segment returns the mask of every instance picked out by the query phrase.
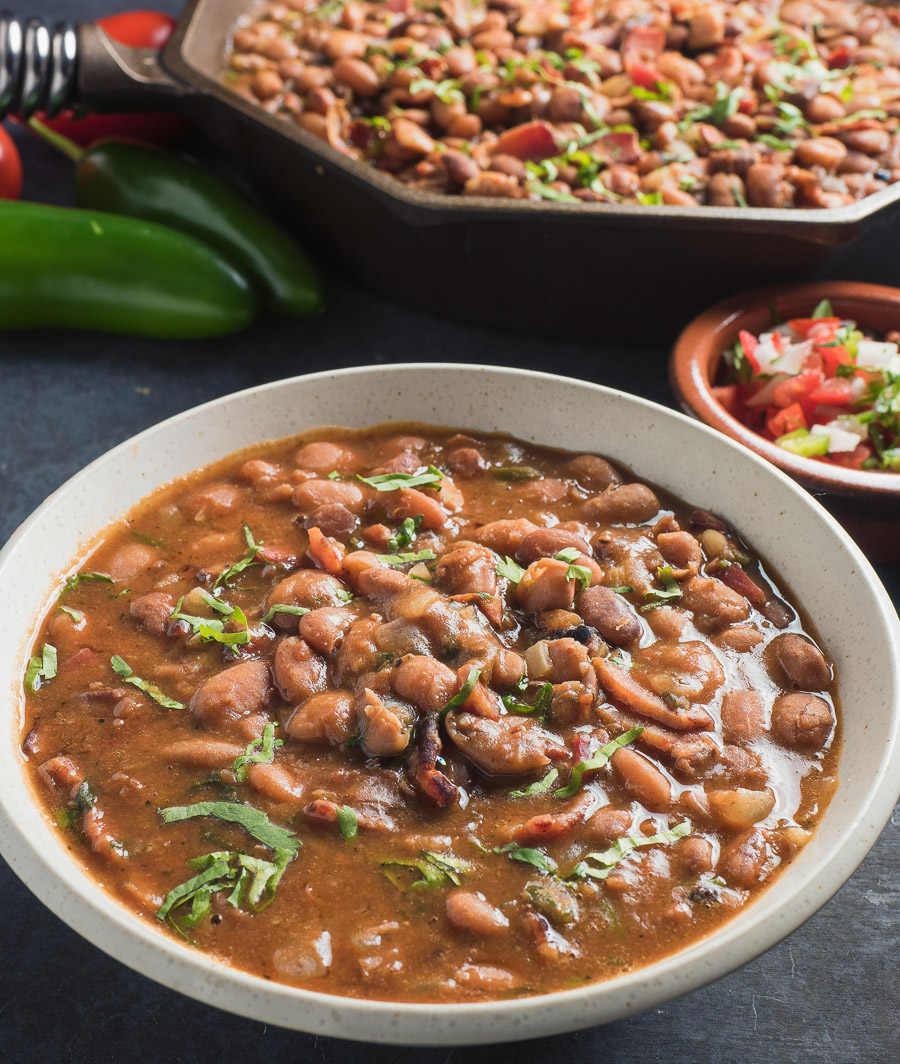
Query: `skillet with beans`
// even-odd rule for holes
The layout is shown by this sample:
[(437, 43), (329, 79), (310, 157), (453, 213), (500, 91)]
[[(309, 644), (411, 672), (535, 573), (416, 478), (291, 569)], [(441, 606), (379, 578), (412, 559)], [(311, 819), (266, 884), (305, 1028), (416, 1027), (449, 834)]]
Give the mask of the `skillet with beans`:
[(568, 202), (615, 202), (692, 206), (834, 208), (883, 190), (900, 177), (900, 11), (895, 5), (846, 0), (614, 0), (604, 3), (587, 0), (273, 0), (255, 11), (234, 33), (225, 79), (240, 93), (354, 159), (364, 160), (418, 190), (473, 196)]
[(503, 436), (471, 436), (421, 425), (328, 431), (245, 451), (159, 491), (106, 532), (64, 584), (39, 629), (25, 679), (24, 759), (37, 796), (74, 855), (117, 902), (221, 961), (270, 979), (342, 995), (395, 1000), (452, 1002), (563, 990), (641, 967), (713, 931), (754, 899), (808, 840), (836, 785), (838, 717), (832, 667), (783, 591), (727, 522), (628, 478), (602, 458), (537, 448)]

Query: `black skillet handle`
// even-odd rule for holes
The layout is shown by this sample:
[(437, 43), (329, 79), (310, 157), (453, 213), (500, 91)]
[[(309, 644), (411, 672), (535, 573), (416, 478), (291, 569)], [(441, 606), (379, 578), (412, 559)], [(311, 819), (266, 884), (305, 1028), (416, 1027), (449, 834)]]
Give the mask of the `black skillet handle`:
[(168, 76), (160, 64), (158, 51), (121, 45), (92, 23), (57, 23), (51, 28), (38, 18), (22, 20), (5, 11), (0, 11), (0, 120), (10, 114), (26, 118), (41, 110), (52, 116), (67, 108), (83, 105), (100, 112), (176, 109), (188, 94), (186, 88)]

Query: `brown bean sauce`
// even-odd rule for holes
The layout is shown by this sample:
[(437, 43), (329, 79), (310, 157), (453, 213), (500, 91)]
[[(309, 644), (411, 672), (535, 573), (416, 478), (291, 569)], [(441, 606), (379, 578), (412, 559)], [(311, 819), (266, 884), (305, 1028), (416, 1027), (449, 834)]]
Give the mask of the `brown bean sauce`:
[(39, 801), (85, 869), (116, 901), (224, 963), (273, 980), (340, 995), (406, 1001), (460, 1001), (564, 990), (642, 967), (710, 933), (753, 900), (805, 844), (836, 786), (837, 702), (831, 667), (784, 590), (725, 522), (626, 476), (600, 458), (416, 424), (363, 430), (327, 430), (246, 450), (160, 490), (104, 533), (78, 570), (63, 589), (37, 632), (23, 741), (26, 767)]

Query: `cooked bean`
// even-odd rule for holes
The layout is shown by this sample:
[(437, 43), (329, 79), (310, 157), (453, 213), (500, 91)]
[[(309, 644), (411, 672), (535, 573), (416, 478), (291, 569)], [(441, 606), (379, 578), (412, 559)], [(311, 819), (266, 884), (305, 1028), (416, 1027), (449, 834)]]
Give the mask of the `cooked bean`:
[(737, 830), (745, 829), (765, 819), (774, 808), (775, 800), (774, 794), (768, 790), (760, 791), (743, 788), (707, 792), (707, 801), (714, 817), (727, 828)]
[(132, 600), (129, 609), (130, 614), (144, 630), (154, 635), (164, 635), (168, 629), (170, 615), (173, 611), (173, 605), (171, 596), (163, 592), (153, 592)]
[(682, 604), (696, 615), (694, 619), (713, 630), (744, 620), (749, 616), (749, 605), (744, 597), (718, 580), (694, 575), (682, 585)]
[(553, 557), (563, 550), (573, 548), (590, 557), (590, 548), (586, 540), (576, 533), (558, 528), (546, 528), (533, 531), (524, 536), (515, 553), (516, 559), (525, 566), (540, 558)]
[(271, 693), (271, 680), (268, 666), (262, 661), (247, 661), (229, 667), (207, 679), (197, 690), (190, 701), (189, 708), (204, 724), (219, 728), (242, 717), (261, 711), (268, 703)]
[(322, 654), (332, 654), (337, 649), (345, 632), (356, 619), (353, 613), (346, 608), (326, 606), (311, 610), (306, 614), (299, 617), (298, 624), (299, 633), (313, 649)]
[(641, 624), (627, 600), (607, 587), (598, 585), (588, 588), (579, 595), (575, 605), (578, 612), (587, 624), (596, 629), (604, 640), (614, 646), (626, 646), (638, 639), (642, 633)]
[(273, 669), (276, 686), (284, 700), (293, 705), (303, 702), (325, 689), (326, 683), (326, 664), (323, 658), (314, 651), (304, 639), (296, 637), (286, 637), (279, 645), (274, 655)]
[[(266, 610), (270, 609), (274, 606), (285, 605), (313, 610), (323, 606), (336, 606), (342, 604), (346, 597), (346, 590), (342, 582), (331, 575), (314, 569), (305, 569), (297, 572), (278, 583), (269, 594), (266, 601)], [(296, 628), (299, 622), (297, 616), (285, 612), (275, 614), (272, 623), (281, 628)]]
[(751, 829), (724, 847), (716, 867), (717, 873), (724, 878), (728, 886), (747, 889), (757, 886), (766, 876), (766, 864), (770, 856), (766, 838), (760, 829)]
[(519, 605), (530, 613), (548, 609), (567, 608), (573, 604), (576, 588), (576, 581), (568, 576), (570, 566), (566, 562), (548, 558), (541, 558), (530, 565), (516, 587), (515, 596)]
[(771, 731), (785, 746), (796, 748), (817, 748), (823, 746), (831, 734), (834, 724), (831, 707), (823, 699), (811, 694), (798, 692), (782, 695), (776, 699), (772, 709), (771, 724)]
[(774, 664), (793, 685), (808, 690), (823, 690), (831, 684), (831, 670), (821, 652), (813, 643), (803, 636), (795, 633), (785, 633), (774, 638), (766, 649)]
[(380, 90), (380, 82), (377, 74), (369, 64), (360, 59), (348, 56), (344, 56), (336, 61), (333, 69), (336, 81), (340, 84), (345, 85), (359, 96), (365, 98), (377, 95)]
[(327, 503), (317, 507), (305, 520), (304, 527), (308, 529), (314, 527), (320, 529), (324, 535), (343, 540), (354, 532), (359, 522), (357, 517), (341, 503)]
[(486, 901), (482, 894), (465, 890), (454, 890), (447, 895), (446, 902), (447, 917), (453, 925), (478, 937), (494, 937), (509, 930), (509, 920), (501, 911)]
[(731, 742), (749, 743), (757, 739), (762, 735), (765, 724), (765, 711), (762, 697), (756, 691), (743, 689), (726, 692), (723, 698), (721, 709), (721, 719), (726, 738)]
[(525, 536), (536, 530), (538, 526), (529, 519), (506, 519), (488, 523), (470, 533), (470, 537), (477, 542), (486, 546), (500, 555), (514, 555)]
[(641, 523), (649, 520), (658, 513), (660, 506), (656, 496), (647, 486), (637, 483), (631, 483), (620, 485), (612, 485), (601, 494), (587, 501), (584, 505), (585, 513), (588, 519), (603, 524), (624, 524)]
[(430, 713), (438, 713), (457, 694), (459, 686), (456, 675), (453, 670), (429, 656), (417, 655), (403, 659), (402, 663), (393, 673), (391, 679), (393, 688), (397, 695), (413, 703)]
[(847, 147), (840, 141), (830, 137), (823, 136), (809, 139), (800, 143), (795, 150), (795, 160), (805, 166), (819, 166), (827, 170), (835, 170), (847, 155)]
[(292, 497), (293, 506), (305, 511), (312, 511), (323, 506), (340, 505), (351, 510), (359, 506), (363, 498), (363, 493), (358, 485), (349, 482), (323, 479), (325, 480), (308, 480), (299, 485), (295, 490)]
[(622, 781), (627, 791), (651, 811), (662, 812), (670, 808), (672, 797), (670, 784), (663, 772), (643, 755), (626, 748), (621, 748), (614, 753), (611, 759), (611, 763), (616, 773)]
[(356, 720), (353, 708), (353, 698), (350, 693), (338, 690), (312, 694), (308, 699), (297, 706), (285, 722), (285, 731), (293, 739), (307, 742), (341, 745), (353, 738), (356, 731)]

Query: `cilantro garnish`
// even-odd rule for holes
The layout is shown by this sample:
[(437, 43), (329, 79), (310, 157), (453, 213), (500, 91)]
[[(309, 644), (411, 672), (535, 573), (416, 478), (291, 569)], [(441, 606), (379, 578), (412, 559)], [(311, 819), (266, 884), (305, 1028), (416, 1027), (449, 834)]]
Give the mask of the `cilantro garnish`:
[(272, 823), (263, 811), (251, 806), (239, 803), (210, 801), (197, 803), (189, 806), (171, 807), (159, 810), (164, 825), (199, 817), (211, 817), (227, 822), (238, 824), (261, 843), (275, 850), (282, 849), (295, 854), (303, 844), (293, 833), (282, 827)]
[(201, 589), (200, 594), (206, 604), (215, 611), (228, 617), (233, 623), (242, 626), (237, 632), (226, 632), (224, 622), (217, 618), (208, 618), (181, 613), (181, 607), (185, 596), (181, 597), (170, 615), (170, 620), (188, 624), (193, 635), (205, 642), (214, 642), (233, 647), (245, 645), (252, 641), (247, 619), (240, 607), (233, 607)]
[(284, 745), (284, 740), (274, 738), (274, 723), (267, 723), (264, 728), (262, 736), (249, 742), (244, 753), (235, 759), (232, 765), (232, 769), (238, 781), (242, 782), (246, 779), (247, 766), (253, 764), (264, 764), (271, 763), (274, 759), (276, 748)]
[(399, 473), (383, 474), (368, 478), (358, 475), (357, 479), (363, 483), (382, 492), (391, 491), (420, 486), (436, 485), (443, 479), (444, 474), (431, 464), (425, 472), (414, 474), (405, 474)]
[(270, 564), (262, 553), (263, 542), (256, 542), (248, 525), (244, 525), (243, 530), (248, 549), (247, 553), (244, 558), (223, 570), (214, 583), (214, 588), (228, 586), (233, 579), (250, 567), (255, 565)]
[(132, 685), (146, 694), (158, 704), (168, 709), (185, 709), (184, 704), (167, 696), (153, 683), (135, 676), (130, 666), (119, 655), (114, 655), (109, 661), (115, 673), (127, 683)]
[(552, 787), (558, 777), (559, 773), (556, 768), (552, 768), (543, 779), (535, 782), (520, 790), (516, 790), (509, 792), (509, 796), (518, 798), (531, 796), (548, 792)]
[(822, 299), (816, 306), (813, 311), (811, 317), (814, 319), (835, 317), (830, 300), (826, 299)]
[(516, 715), (544, 717), (550, 704), (553, 693), (553, 684), (548, 682), (542, 685), (535, 700), (534, 704), (530, 705), (520, 701), (512, 695), (501, 696), (501, 701), (508, 712)]
[(379, 563), (391, 567), (395, 567), (411, 563), (430, 561), (437, 558), (436, 553), (428, 548), (418, 552), (376, 556)]
[(43, 682), (48, 682), (56, 677), (58, 672), (58, 656), (57, 649), (49, 643), (43, 643), (40, 654), (30, 658), (26, 669), (24, 680), (25, 689), (33, 694), (41, 687)]
[(482, 669), (478, 668), (471, 668), (466, 680), (459, 692), (451, 698), (441, 710), (438, 715), (439, 720), (443, 720), (451, 709), (462, 707), (474, 689), (480, 677)]
[(591, 570), (585, 566), (575, 564), (583, 552), (574, 547), (569, 547), (562, 550), (555, 555), (555, 559), (568, 563), (566, 575), (566, 580), (575, 580), (579, 586), (579, 593), (589, 586), (593, 575)]
[(355, 838), (358, 833), (358, 817), (355, 811), (349, 806), (337, 806), (337, 818), (341, 833), (344, 838), (349, 840)]
[(498, 854), (505, 853), (513, 860), (529, 864), (538, 869), (551, 875), (556, 875), (556, 864), (546, 853), (535, 848), (522, 847), (513, 841), (501, 847), (495, 847), (493, 852)]
[(506, 556), (496, 564), (496, 573), (500, 576), (516, 584), (520, 581), (525, 574), (525, 570), (521, 567), (512, 559)]
[[(459, 887), (461, 881), (460, 876), (471, 870), (471, 866), (466, 862), (457, 858), (422, 849), (420, 860), (391, 859), (380, 862), (383, 873), (393, 886), (402, 893), (422, 889), (443, 886), (449, 883)], [(420, 874), (418, 878), (410, 881), (408, 872), (404, 874), (403, 869), (414, 870)]]
[(421, 524), (424, 516), (420, 514), (413, 517), (406, 517), (395, 534), (389, 538), (388, 543), (389, 547), (394, 551), (398, 551), (401, 547), (409, 546), (414, 538), (417, 531)]
[(82, 572), (68, 576), (61, 593), (67, 591), (74, 589), (84, 583), (93, 582), (103, 582), (111, 584), (115, 583), (112, 577), (102, 573), (96, 572)]
[[(634, 838), (630, 836), (619, 838), (606, 850), (598, 853), (588, 853), (564, 879), (582, 879), (588, 877), (600, 880), (606, 879), (620, 861), (636, 849), (652, 845), (671, 844), (690, 834), (692, 829), (690, 821), (685, 821), (675, 827), (650, 836)], [(591, 866), (590, 860), (601, 867)]]
[(573, 767), (569, 783), (566, 787), (558, 789), (554, 792), (555, 797), (566, 798), (574, 796), (582, 787), (583, 777), (586, 772), (599, 770), (606, 766), (613, 754), (618, 750), (628, 745), (640, 736), (644, 732), (644, 727), (636, 726), (605, 745), (589, 758), (579, 762)]
[(295, 616), (303, 616), (311, 611), (310, 609), (299, 606), (284, 604), (274, 604), (262, 617), (259, 622), (268, 625), (277, 614), (283, 614)]
[(647, 612), (667, 603), (677, 600), (682, 597), (682, 592), (674, 577), (671, 565), (665, 565), (657, 568), (658, 577), (663, 583), (665, 589), (652, 589), (645, 594), (646, 604), (640, 607), (641, 612)]

